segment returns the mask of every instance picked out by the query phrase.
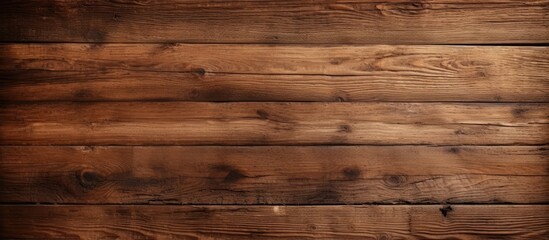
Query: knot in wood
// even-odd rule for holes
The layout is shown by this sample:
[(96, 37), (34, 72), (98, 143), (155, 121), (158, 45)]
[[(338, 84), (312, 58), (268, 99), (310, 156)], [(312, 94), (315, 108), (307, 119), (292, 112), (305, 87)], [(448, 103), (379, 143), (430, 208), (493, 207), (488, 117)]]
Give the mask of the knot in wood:
[(389, 176), (385, 176), (383, 180), (385, 183), (387, 185), (391, 187), (396, 187), (400, 186), (404, 183), (406, 182), (406, 177), (402, 175), (387, 175)]
[(77, 172), (77, 178), (80, 185), (85, 188), (90, 189), (97, 187), (105, 181), (105, 177), (98, 173), (88, 169)]

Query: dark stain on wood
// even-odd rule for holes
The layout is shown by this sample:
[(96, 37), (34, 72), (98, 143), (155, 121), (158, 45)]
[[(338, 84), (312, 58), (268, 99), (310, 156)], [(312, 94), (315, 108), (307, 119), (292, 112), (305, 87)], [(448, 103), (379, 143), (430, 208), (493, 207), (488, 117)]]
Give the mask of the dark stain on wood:
[(392, 239), (390, 235), (385, 233), (381, 233), (383, 234), (378, 235), (376, 239), (379, 240), (390, 240)]
[(223, 183), (229, 183), (227, 184), (235, 183), (243, 179), (245, 179), (249, 177), (247, 176), (239, 170), (229, 165), (221, 164), (218, 165), (214, 165), (212, 168), (213, 171), (224, 173), (225, 175), (223, 178)]
[(453, 154), (459, 154), (461, 150), (460, 149), (459, 147), (449, 147), (447, 151)]
[(239, 171), (235, 169), (231, 169), (228, 173), (226, 177), (224, 178), (224, 182), (229, 183), (233, 183), (239, 181), (239, 180), (247, 178), (247, 176), (243, 174)]
[[(239, 98), (245, 99), (249, 96), (244, 94), (240, 95), (240, 92), (231, 88), (227, 87), (210, 87), (208, 88), (202, 88), (199, 92), (202, 94), (199, 94), (199, 98), (195, 99), (196, 100), (220, 101), (224, 101)], [(199, 75), (197, 81), (201, 78)]]
[(338, 96), (334, 99), (338, 102), (345, 102), (346, 101), (345, 97), (339, 96)]
[(529, 109), (521, 108), (517, 108), (512, 110), (512, 115), (517, 118), (522, 118), (524, 115), (528, 110)]
[(93, 91), (89, 89), (78, 89), (74, 94), (75, 99), (81, 100), (92, 99), (94, 96)]
[(206, 74), (206, 70), (203, 68), (197, 68), (193, 70), (193, 74), (194, 72), (197, 76), (204, 77)]
[(348, 133), (352, 132), (351, 126), (347, 124), (341, 124), (343, 125), (339, 125), (339, 129), (338, 132), (343, 133)]
[(165, 42), (167, 43), (160, 44), (160, 50), (171, 50), (179, 46), (179, 44), (177, 43), (169, 42)]
[(357, 167), (346, 167), (348, 168), (344, 168), (342, 172), (345, 178), (345, 179), (350, 180), (356, 180), (360, 177), (362, 173), (360, 169)]
[(120, 209), (116, 209), (116, 214), (120, 216), (124, 216), (125, 217), (130, 216), (132, 215), (132, 211), (131, 213), (130, 209), (124, 208), (118, 208)]
[(447, 217), (449, 213), (453, 211), (453, 209), (450, 205), (446, 205), (448, 206), (445, 206), (439, 209), (441, 213), (444, 216), (442, 217)]
[(466, 135), (467, 133), (462, 129), (458, 129), (454, 131), (454, 134), (459, 135)]
[(347, 58), (348, 57), (342, 57), (340, 58), (334, 58), (330, 60), (330, 64), (335, 65), (340, 65), (345, 62), (351, 59)]
[(267, 119), (269, 118), (269, 114), (266, 111), (262, 110), (257, 110), (256, 113), (261, 119)]
[(107, 38), (107, 33), (101, 30), (93, 29), (86, 32), (84, 38), (85, 39), (90, 42), (94, 42), (98, 43), (105, 42)]
[[(91, 43), (88, 45), (88, 49), (91, 51), (95, 51), (103, 48), (104, 46), (104, 44), (100, 42), (96, 43)], [(102, 70), (106, 68), (106, 66), (104, 66), (100, 68), (102, 69)]]
[(120, 21), (122, 17), (122, 16), (116, 13), (114, 13), (113, 16), (113, 20), (116, 21)]
[(327, 183), (322, 184), (320, 187), (313, 196), (307, 198), (307, 201), (325, 203), (342, 203), (341, 199), (342, 195), (332, 183), (327, 182)]
[(130, 190), (131, 189), (147, 188), (154, 187), (165, 186), (169, 185), (180, 180), (185, 180), (182, 176), (175, 178), (163, 178), (159, 176), (157, 177), (140, 177), (136, 176), (130, 171), (123, 171), (121, 172), (117, 172), (113, 173), (108, 176), (112, 181), (119, 182), (121, 188)]
[(78, 181), (83, 188), (90, 189), (96, 188), (96, 187), (101, 185), (106, 179), (104, 176), (99, 173), (92, 170), (88, 170), (86, 169), (76, 173), (76, 174)]

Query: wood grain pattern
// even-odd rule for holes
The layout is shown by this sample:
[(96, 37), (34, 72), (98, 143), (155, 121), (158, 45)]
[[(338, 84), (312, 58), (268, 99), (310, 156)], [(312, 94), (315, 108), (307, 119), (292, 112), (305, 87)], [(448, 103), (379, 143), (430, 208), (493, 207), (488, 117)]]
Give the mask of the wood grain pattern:
[(276, 1), (254, 0), (0, 0), (0, 239), (452, 239), (549, 239), (549, 4), (549, 0), (282, 0)]
[(0, 143), (6, 145), (295, 145), (318, 144), (369, 144), (382, 145), (405, 144), (474, 145), (547, 144), (549, 107), (544, 104), (453, 104), (431, 103), (212, 103), (148, 102), (137, 103), (127, 102), (111, 103), (52, 103), (30, 104), (4, 104), (0, 109)]
[(387, 146), (277, 147), (28, 147), (1, 147), (0, 182), (0, 198), (3, 203), (30, 202), (55, 203), (178, 204), (344, 204), (385, 203), (549, 203), (549, 166), (548, 149), (544, 147), (464, 147)]
[(121, 1), (86, 0), (69, 1), (51, 0), (38, 0), (24, 1), (6, 0), (0, 4), (0, 41), (79, 42), (196, 42), (223, 43), (339, 43), (428, 44), (448, 44), (517, 43), (547, 43), (549, 39), (548, 14), (548, 1), (503, 1), (495, 0), (473, 1), (349, 1), (345, 0), (329, 1), (275, 1), (267, 2), (259, 0), (249, 1), (191, 1), (187, 0)]
[(383, 239), (546, 239), (549, 233), (549, 207), (544, 205), (499, 205), (491, 206), (483, 205), (475, 206), (463, 205), (441, 206), (436, 205), (396, 206), (11, 206), (0, 206), (1, 238), (50, 239), (216, 239)]
[(549, 102), (549, 83), (546, 72), (549, 67), (549, 48), (545, 47), (385, 46), (303, 46), (164, 44), (6, 44), (0, 46), (0, 101), (129, 101), (142, 100), (225, 101), (430, 101)]

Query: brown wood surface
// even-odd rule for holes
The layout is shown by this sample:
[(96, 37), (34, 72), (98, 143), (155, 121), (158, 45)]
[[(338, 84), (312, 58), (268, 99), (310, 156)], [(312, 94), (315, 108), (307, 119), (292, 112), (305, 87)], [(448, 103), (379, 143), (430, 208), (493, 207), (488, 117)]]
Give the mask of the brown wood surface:
[(277, 1), (255, 0), (0, 0), (0, 239), (425, 239), (549, 239), (549, 0), (283, 0)]
[(201, 1), (184, 0), (122, 1), (84, 0), (69, 1), (53, 0), (31, 0), (27, 1), (5, 0), (0, 4), (0, 41), (17, 42), (37, 41), (42, 42), (197, 42), (220, 43), (338, 43), (427, 44), (542, 43), (549, 42), (548, 9), (548, 0), (529, 1), (499, 0), (467, 1), (440, 0), (410, 1), (406, 0), (392, 1), (367, 0), (361, 1), (336, 0), (308, 1)]
[(7, 239), (128, 239), (303, 239), (546, 239), (549, 234), (549, 207), (545, 205), (479, 205), (475, 206), (463, 205), (440, 206), (436, 205), (394, 206), (17, 206), (5, 205), (0, 207), (0, 214), (2, 218), (0, 237)]
[(246, 103), (118, 102), (114, 103), (55, 103), (5, 104), (0, 107), (0, 143), (4, 145), (251, 145), (366, 144), (385, 145), (406, 144), (475, 145), (548, 144), (549, 108), (546, 104), (459, 104), (437, 103)]
[(0, 186), (0, 202), (84, 203), (97, 204), (106, 203), (127, 204), (131, 203), (170, 204), (342, 204), (391, 203), (549, 203), (549, 164), (548, 149), (544, 147), (451, 146), (447, 147), (407, 146), (391, 146), (271, 147), (43, 147), (1, 147)]
[(206, 101), (428, 101), (549, 102), (549, 83), (546, 70), (549, 66), (549, 47), (445, 46), (301, 46), (177, 44), (5, 44), (0, 46), (0, 101), (124, 101), (161, 100)]

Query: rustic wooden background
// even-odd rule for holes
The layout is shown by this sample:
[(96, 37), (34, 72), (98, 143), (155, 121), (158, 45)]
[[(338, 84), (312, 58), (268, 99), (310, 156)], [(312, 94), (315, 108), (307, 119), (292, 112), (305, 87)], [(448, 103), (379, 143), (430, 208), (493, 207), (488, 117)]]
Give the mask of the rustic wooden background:
[(0, 239), (278, 239), (549, 239), (549, 5), (548, 0), (413, 0), (319, 0), (315, 1), (213, 0), (2, 0), (0, 6)]

